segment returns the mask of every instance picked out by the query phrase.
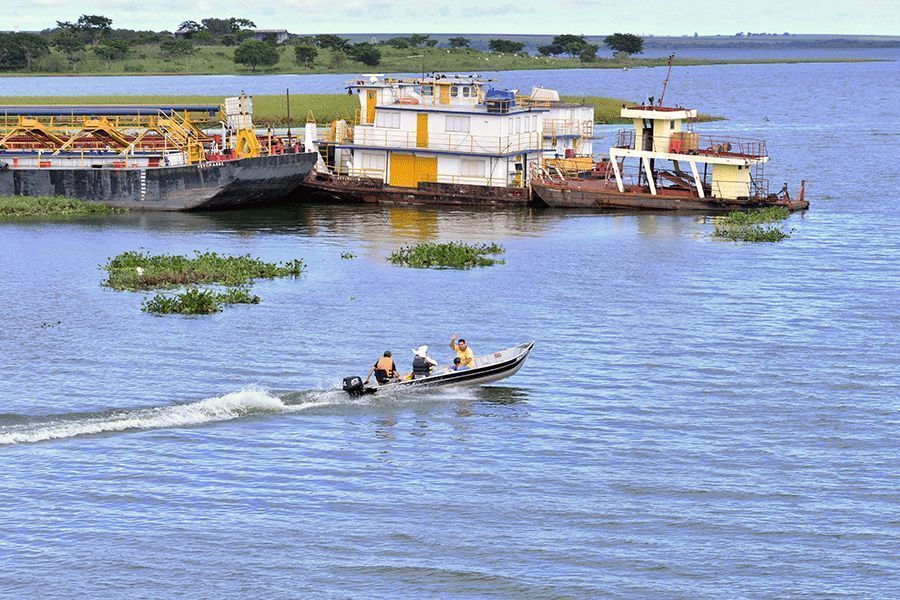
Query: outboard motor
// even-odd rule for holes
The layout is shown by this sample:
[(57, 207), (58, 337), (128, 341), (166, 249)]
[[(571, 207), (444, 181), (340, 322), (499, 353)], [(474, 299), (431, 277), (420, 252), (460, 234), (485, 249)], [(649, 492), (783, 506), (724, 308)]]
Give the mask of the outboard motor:
[(351, 376), (343, 378), (343, 390), (353, 397), (357, 397), (369, 394), (374, 394), (378, 388), (367, 388), (360, 376)]

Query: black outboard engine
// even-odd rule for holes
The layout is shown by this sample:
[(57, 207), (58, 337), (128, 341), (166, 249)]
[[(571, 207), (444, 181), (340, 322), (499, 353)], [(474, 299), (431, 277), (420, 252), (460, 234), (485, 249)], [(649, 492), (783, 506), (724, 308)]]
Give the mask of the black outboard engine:
[(368, 394), (374, 394), (378, 388), (366, 388), (362, 379), (358, 376), (351, 376), (343, 378), (343, 390), (351, 396), (356, 397), (362, 396)]

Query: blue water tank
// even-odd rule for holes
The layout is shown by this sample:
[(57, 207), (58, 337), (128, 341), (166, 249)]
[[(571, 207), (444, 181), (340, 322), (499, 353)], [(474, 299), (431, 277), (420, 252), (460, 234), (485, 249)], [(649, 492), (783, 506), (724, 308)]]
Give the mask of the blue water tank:
[(489, 113), (505, 113), (515, 106), (515, 95), (513, 91), (494, 89), (489, 89), (485, 95), (485, 104)]

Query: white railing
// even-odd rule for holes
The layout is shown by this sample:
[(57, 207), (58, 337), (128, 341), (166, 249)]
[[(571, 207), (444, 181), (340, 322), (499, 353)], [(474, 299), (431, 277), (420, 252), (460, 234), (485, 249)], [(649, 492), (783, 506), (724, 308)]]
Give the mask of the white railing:
[(584, 137), (593, 137), (593, 122), (589, 120), (569, 119), (544, 119), (543, 124), (543, 133), (545, 137), (555, 137), (565, 135), (572, 135)]
[(466, 133), (428, 133), (427, 140), (420, 140), (417, 132), (405, 131), (374, 127), (357, 126), (355, 130), (353, 144), (359, 146), (448, 151), (466, 153), (474, 153), (502, 154), (543, 148), (543, 140), (540, 132), (532, 132), (499, 136), (483, 136)]

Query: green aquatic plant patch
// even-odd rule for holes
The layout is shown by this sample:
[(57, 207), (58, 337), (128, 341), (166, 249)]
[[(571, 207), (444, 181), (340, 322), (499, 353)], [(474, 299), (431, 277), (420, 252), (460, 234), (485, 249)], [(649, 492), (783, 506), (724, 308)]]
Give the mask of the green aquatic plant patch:
[(719, 224), (730, 226), (743, 226), (767, 223), (774, 223), (786, 220), (790, 216), (790, 212), (787, 208), (779, 206), (770, 206), (755, 210), (746, 212), (736, 211), (730, 213), (718, 220)]
[(104, 267), (108, 274), (106, 284), (115, 290), (142, 290), (173, 287), (196, 284), (217, 284), (229, 286), (245, 285), (255, 279), (270, 279), (279, 277), (298, 276), (304, 271), (305, 266), (300, 258), (280, 263), (265, 262), (248, 254), (241, 256), (227, 256), (212, 252), (196, 252), (194, 257), (179, 255), (154, 255), (138, 251), (128, 251), (111, 258)]
[(57, 196), (0, 196), (0, 220), (5, 220), (35, 218), (66, 218), (109, 215), (119, 213), (126, 212), (126, 209), (112, 207), (105, 204)]
[(733, 241), (758, 242), (777, 242), (789, 237), (791, 235), (777, 226), (749, 225), (750, 226), (727, 227), (715, 227), (714, 236), (718, 238)]
[(446, 268), (465, 269), (504, 263), (505, 261), (495, 257), (505, 252), (503, 248), (495, 243), (487, 244), (469, 244), (461, 242), (450, 242), (446, 243), (424, 243), (399, 249), (391, 254), (388, 259), (392, 264), (417, 268)]
[(158, 294), (144, 301), (142, 305), (142, 311), (158, 314), (170, 314), (203, 315), (221, 312), (224, 305), (229, 304), (258, 304), (260, 300), (259, 296), (254, 295), (246, 288), (231, 288), (224, 292), (192, 288), (174, 295)]
[(790, 237), (790, 233), (783, 230), (780, 225), (772, 225), (776, 223), (780, 223), (789, 217), (790, 211), (784, 207), (772, 206), (756, 210), (745, 212), (736, 211), (715, 220), (714, 237), (721, 239), (732, 241), (761, 242), (777, 242)]

